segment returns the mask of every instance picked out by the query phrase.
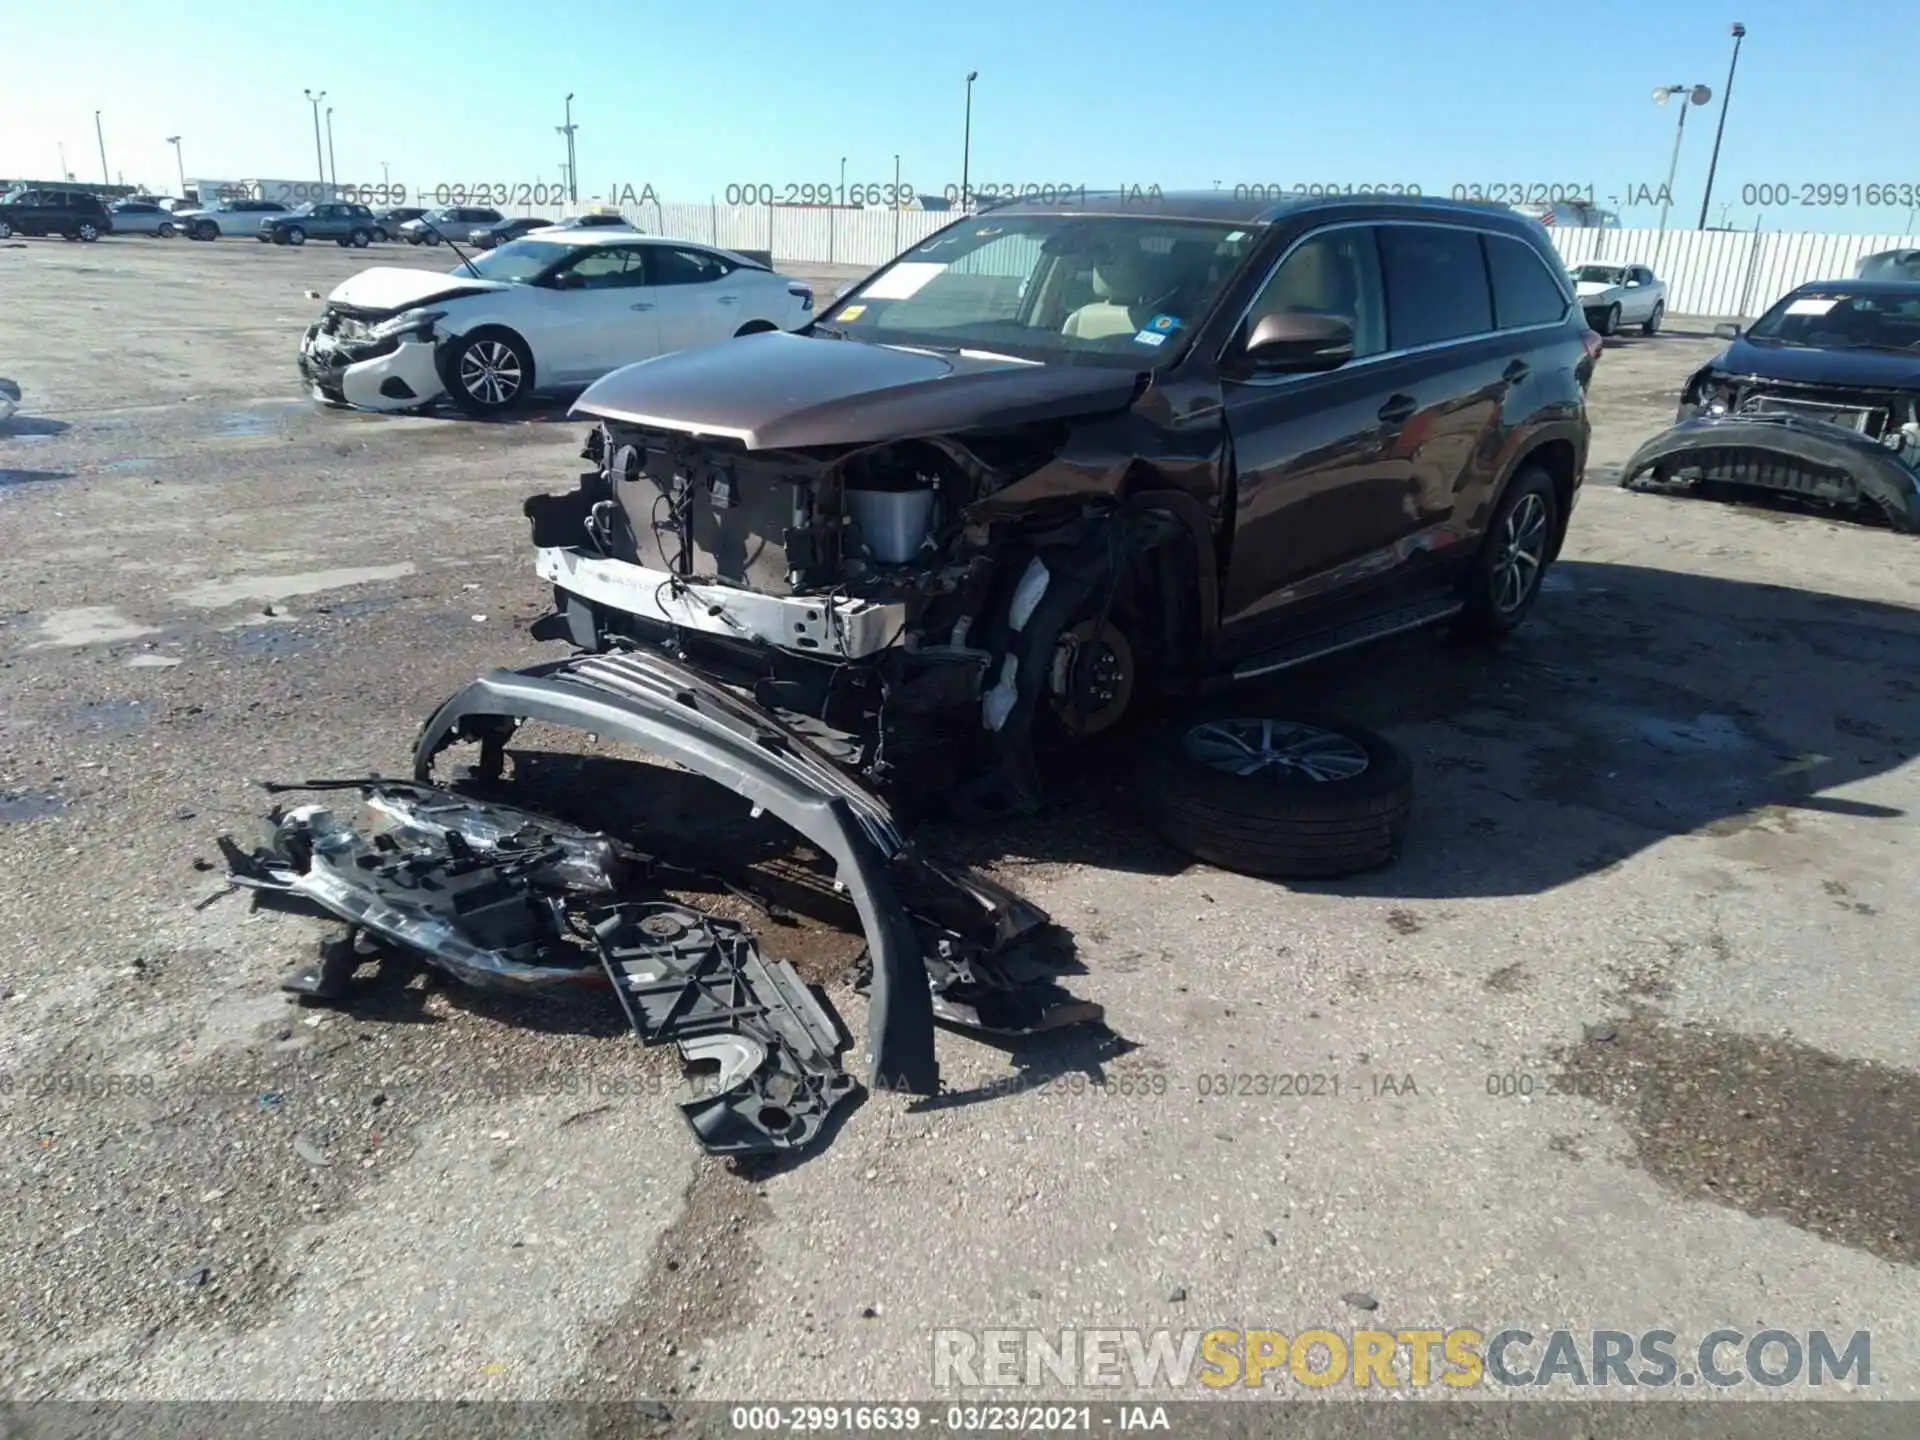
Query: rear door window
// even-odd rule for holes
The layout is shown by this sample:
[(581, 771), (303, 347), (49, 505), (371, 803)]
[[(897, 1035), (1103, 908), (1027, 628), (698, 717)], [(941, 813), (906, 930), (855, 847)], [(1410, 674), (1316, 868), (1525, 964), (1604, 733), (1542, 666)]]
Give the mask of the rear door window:
[(718, 257), (705, 252), (658, 246), (648, 247), (647, 258), (650, 284), (667, 285), (708, 283), (723, 278), (731, 268)]
[(1554, 323), (1564, 318), (1568, 304), (1565, 294), (1537, 252), (1524, 242), (1506, 235), (1488, 234), (1483, 236), (1493, 289), (1495, 320), (1502, 330)]
[(1478, 231), (1462, 228), (1428, 225), (1382, 225), (1377, 232), (1385, 282), (1390, 348), (1401, 350), (1487, 333), (1494, 329), (1492, 296)]

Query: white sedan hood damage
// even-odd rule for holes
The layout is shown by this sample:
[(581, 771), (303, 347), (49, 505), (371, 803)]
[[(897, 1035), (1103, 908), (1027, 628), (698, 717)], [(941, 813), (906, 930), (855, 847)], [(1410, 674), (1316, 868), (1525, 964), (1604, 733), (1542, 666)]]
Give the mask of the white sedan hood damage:
[(334, 289), (328, 297), (328, 302), (364, 310), (400, 310), (417, 306), (443, 296), (507, 289), (510, 283), (481, 279), (463, 269), (445, 273), (398, 267), (379, 266), (368, 269), (350, 278)]

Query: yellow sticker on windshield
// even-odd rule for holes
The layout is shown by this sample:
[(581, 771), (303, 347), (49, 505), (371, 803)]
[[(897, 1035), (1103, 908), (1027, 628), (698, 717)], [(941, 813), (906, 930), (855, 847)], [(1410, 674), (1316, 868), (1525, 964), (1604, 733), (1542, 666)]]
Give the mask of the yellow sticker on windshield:
[(863, 304), (844, 307), (835, 318), (840, 321), (850, 321), (857, 320), (865, 311), (868, 307)]

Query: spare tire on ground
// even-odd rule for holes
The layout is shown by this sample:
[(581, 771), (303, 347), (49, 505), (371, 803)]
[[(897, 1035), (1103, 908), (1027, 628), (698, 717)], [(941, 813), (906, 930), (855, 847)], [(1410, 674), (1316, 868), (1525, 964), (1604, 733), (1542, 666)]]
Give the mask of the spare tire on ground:
[(1263, 877), (1329, 878), (1382, 867), (1397, 857), (1411, 812), (1412, 765), (1404, 752), (1380, 735), (1352, 724), (1261, 716), (1256, 707), (1239, 707), (1191, 716), (1155, 727), (1146, 737), (1139, 770), (1140, 792), (1149, 821), (1164, 838), (1186, 853), (1222, 868)]

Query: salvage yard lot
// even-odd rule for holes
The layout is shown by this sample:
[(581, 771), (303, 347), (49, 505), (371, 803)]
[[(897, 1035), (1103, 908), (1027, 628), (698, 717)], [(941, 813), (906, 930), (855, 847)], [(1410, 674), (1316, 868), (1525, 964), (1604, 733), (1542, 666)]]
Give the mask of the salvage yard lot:
[[(1389, 871), (1337, 884), (1283, 887), (1187, 864), (1137, 825), (1116, 770), (1068, 778), (1045, 818), (932, 839), (996, 870), (1069, 926), (1112, 1031), (1000, 1048), (942, 1035), (943, 1097), (871, 1096), (797, 1163), (739, 1172), (700, 1156), (674, 1110), (672, 1078), (605, 1000), (537, 1007), (386, 987), (347, 1012), (295, 1010), (275, 990), (322, 929), (219, 897), (218, 834), (253, 838), (268, 799), (253, 780), (403, 772), (419, 720), (473, 674), (554, 655), (524, 633), (548, 599), (532, 574), (521, 499), (570, 487), (581, 431), (556, 404), (503, 423), (321, 412), (300, 396), (293, 351), (323, 292), (365, 263), (449, 264), (451, 256), (116, 240), (0, 249), (0, 372), (22, 383), (23, 411), (0, 435), (0, 994), (0, 1378), (11, 1397), (905, 1397), (931, 1393), (931, 1331), (956, 1328), (1312, 1326), (1871, 1330), (1874, 1394), (1920, 1398), (1920, 1105), (1915, 812), (1920, 812), (1920, 552), (1911, 538), (1805, 515), (1622, 493), (1612, 470), (1670, 418), (1679, 381), (1717, 348), (1704, 321), (1610, 342), (1593, 387), (1594, 452), (1566, 551), (1522, 634), (1491, 652), (1424, 636), (1293, 674), (1276, 699), (1379, 726), (1414, 754), (1419, 786), (1406, 856)], [(866, 1012), (840, 972), (827, 990), (856, 1035)], [(609, 826), (647, 819), (625, 790)]]

